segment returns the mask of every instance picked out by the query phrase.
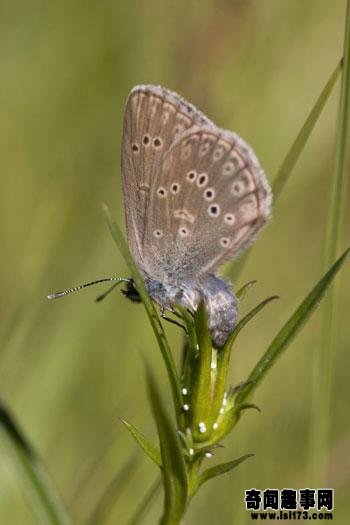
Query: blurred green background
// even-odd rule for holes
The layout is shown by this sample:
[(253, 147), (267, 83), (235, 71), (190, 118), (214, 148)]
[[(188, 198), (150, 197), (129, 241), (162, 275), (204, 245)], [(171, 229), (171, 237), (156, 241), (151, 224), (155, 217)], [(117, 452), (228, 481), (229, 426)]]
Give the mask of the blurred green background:
[[(106, 202), (122, 225), (124, 217), (120, 172), (120, 146), (124, 106), (129, 90), (138, 83), (162, 84), (182, 94), (222, 127), (235, 130), (252, 145), (271, 181), (316, 99), (341, 56), (345, 13), (345, 0), (179, 0), (167, 1), (7, 1), (0, 1), (1, 82), (0, 301), (0, 395), (42, 457), (78, 524), (88, 518), (112, 479), (138, 450), (117, 416), (125, 417), (151, 437), (156, 438), (144, 382), (144, 357), (153, 364), (166, 399), (169, 394), (163, 363), (142, 307), (126, 301), (117, 291), (97, 306), (93, 300), (104, 288), (90, 289), (55, 302), (46, 301), (46, 293), (109, 275), (128, 276), (127, 270), (107, 230), (100, 203)], [(236, 287), (253, 278), (259, 281), (243, 305), (243, 312), (268, 295), (280, 294), (280, 301), (270, 305), (240, 336), (232, 360), (232, 385), (244, 379), (279, 328), (323, 272), (323, 254), (333, 162), (338, 83), (279, 202), (274, 209), (272, 221), (257, 242)], [(207, 484), (192, 501), (186, 524), (247, 523), (251, 520), (243, 505), (245, 488), (303, 488), (312, 486), (310, 467), (310, 423), (313, 363), (320, 344), (322, 318), (320, 309), (267, 377), (254, 399), (264, 412), (248, 412), (212, 461), (225, 461), (253, 451), (256, 455), (232, 473)], [(326, 486), (335, 488), (335, 523), (347, 523), (350, 470), (349, 373), (350, 365), (349, 282), (350, 268), (348, 263), (337, 278), (335, 381)], [(117, 490), (105, 524), (125, 524), (157, 476), (156, 468), (140, 453), (124, 484)], [(22, 493), (21, 479), (4, 447), (0, 449), (0, 524), (18, 525), (38, 523)], [(160, 491), (143, 523), (155, 524), (160, 515), (163, 498)], [(178, 358), (182, 336), (175, 327), (165, 326)], [(343, 199), (348, 209), (349, 193)]]

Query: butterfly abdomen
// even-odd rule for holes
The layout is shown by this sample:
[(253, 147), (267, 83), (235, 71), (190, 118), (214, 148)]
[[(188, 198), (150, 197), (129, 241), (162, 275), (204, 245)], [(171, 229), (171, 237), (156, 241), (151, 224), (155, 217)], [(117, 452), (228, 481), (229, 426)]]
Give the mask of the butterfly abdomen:
[(206, 308), (208, 319), (208, 323), (211, 334), (213, 345), (218, 348), (223, 346), (235, 327), (237, 318), (237, 306), (238, 302), (236, 297), (229, 284), (223, 279), (211, 274), (207, 274), (201, 278), (200, 283), (201, 283), (202, 295)]
[(212, 274), (205, 274), (197, 280), (184, 280), (181, 282), (166, 283), (150, 278), (146, 278), (146, 283), (149, 293), (154, 301), (162, 308), (170, 310), (177, 305), (181, 305), (194, 313), (197, 309), (199, 304), (203, 300), (205, 304), (208, 318), (208, 323), (211, 334), (213, 345), (219, 348), (223, 346), (236, 325), (237, 313), (237, 300), (228, 282), (223, 279)]

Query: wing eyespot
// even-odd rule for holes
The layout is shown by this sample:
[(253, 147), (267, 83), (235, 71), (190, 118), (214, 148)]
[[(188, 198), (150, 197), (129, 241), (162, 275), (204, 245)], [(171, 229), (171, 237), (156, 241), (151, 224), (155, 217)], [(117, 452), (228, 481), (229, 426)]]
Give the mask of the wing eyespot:
[(215, 197), (215, 190), (212, 188), (208, 188), (204, 191), (203, 195), (205, 200), (210, 201), (214, 199)]
[(206, 173), (202, 173), (198, 175), (197, 182), (197, 186), (200, 187), (204, 187), (208, 182), (208, 174)]
[(218, 146), (214, 151), (213, 155), (213, 159), (215, 162), (221, 159), (224, 153), (224, 148), (222, 146)]
[(153, 143), (154, 148), (158, 149), (162, 147), (163, 143), (161, 139), (159, 137), (155, 137), (157, 138), (154, 138)]
[(244, 181), (238, 180), (232, 184), (231, 189), (232, 194), (237, 197), (241, 196), (244, 192), (245, 190), (245, 186), (243, 182)]
[(197, 174), (195, 170), (192, 170), (188, 172), (186, 176), (188, 182), (189, 181), (190, 183), (194, 182), (197, 176)]
[(166, 198), (167, 196), (167, 191), (164, 187), (160, 186), (157, 190), (157, 195), (162, 198)]
[(189, 234), (189, 229), (183, 226), (179, 228), (178, 233), (180, 236), (180, 237), (184, 238), (188, 236)]
[(230, 239), (226, 237), (222, 237), (220, 240), (220, 244), (223, 248), (227, 248), (229, 244), (230, 240)]
[(213, 204), (209, 206), (207, 211), (210, 217), (215, 218), (219, 216), (220, 214), (220, 206), (217, 204)]
[(222, 173), (224, 176), (228, 176), (232, 175), (235, 171), (235, 166), (233, 162), (232, 161), (228, 161), (223, 165), (222, 169)]
[(225, 214), (224, 220), (227, 224), (232, 225), (235, 223), (235, 215), (232, 213), (229, 213)]

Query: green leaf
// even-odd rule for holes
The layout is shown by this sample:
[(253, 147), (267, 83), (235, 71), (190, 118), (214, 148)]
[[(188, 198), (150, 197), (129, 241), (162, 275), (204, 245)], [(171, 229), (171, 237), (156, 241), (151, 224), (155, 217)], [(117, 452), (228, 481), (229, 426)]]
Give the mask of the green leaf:
[(215, 477), (219, 476), (228, 472), (235, 468), (247, 459), (254, 456), (254, 454), (246, 454), (232, 461), (216, 465), (213, 467), (207, 469), (200, 473), (196, 481), (195, 487), (193, 493), (195, 493), (202, 484), (207, 481)]
[(244, 410), (251, 409), (257, 410), (260, 414), (261, 413), (261, 409), (256, 405), (251, 403), (242, 403), (244, 404), (240, 404), (238, 409), (235, 410), (240, 412)]
[(232, 333), (227, 340), (223, 349), (225, 355), (230, 353), (233, 343), (237, 337), (240, 332), (248, 322), (254, 318), (267, 304), (274, 300), (279, 299), (279, 296), (275, 295), (268, 298), (264, 300), (255, 307), (244, 316), (239, 322)]
[[(335, 330), (334, 299), (335, 293), (333, 289), (327, 299), (323, 315), (321, 338), (321, 348), (314, 361), (312, 419), (311, 430), (313, 443), (311, 468), (315, 484), (324, 482), (331, 424), (330, 410), (326, 408), (332, 405), (334, 373), (334, 365), (335, 339), (337, 335)], [(326, 241), (324, 262), (326, 269), (336, 259), (343, 218), (342, 209), (345, 203), (344, 198), (346, 194), (346, 181), (349, 171), (347, 159), (349, 158), (350, 128), (349, 124), (350, 110), (350, 0), (348, 0), (345, 19), (345, 30), (343, 46), (343, 70), (341, 82), (339, 107), (337, 119), (334, 167), (333, 172), (329, 178), (331, 187), (330, 186), (329, 206), (326, 235)], [(319, 417), (320, 409), (324, 414), (323, 418)]]
[(181, 315), (185, 323), (187, 332), (186, 336), (188, 339), (189, 344), (192, 351), (194, 354), (197, 350), (197, 336), (195, 328), (194, 318), (192, 314), (186, 309), (182, 306), (178, 304), (177, 309), (178, 311)]
[(154, 499), (158, 492), (161, 485), (161, 477), (154, 482), (141, 501), (137, 506), (131, 518), (128, 522), (128, 525), (136, 525), (140, 523), (144, 523), (144, 518), (145, 514), (149, 508), (150, 505)]
[(342, 69), (342, 61), (340, 61), (323, 89), (297, 136), (275, 177), (272, 185), (272, 189), (275, 203), (283, 189), (308, 140), (321, 113), (332, 91)]
[(195, 315), (195, 327), (199, 348), (201, 353), (211, 354), (212, 345), (211, 338), (208, 326), (208, 322), (206, 310), (203, 300), (198, 307), (197, 311)]
[[(227, 383), (227, 377), (229, 369), (229, 365), (232, 346), (239, 333), (247, 323), (251, 320), (270, 302), (278, 298), (278, 296), (271, 296), (260, 303), (242, 318), (226, 342), (224, 347), (219, 354), (214, 400), (212, 408), (212, 412), (215, 416), (215, 420), (218, 417)], [(217, 439), (221, 439), (231, 431), (232, 419), (228, 417), (226, 426), (223, 421), (216, 433)]]
[(137, 455), (135, 454), (129, 459), (106, 487), (96, 506), (87, 521), (87, 525), (102, 525), (106, 520), (109, 514), (117, 500), (123, 488), (134, 472), (138, 461)]
[(147, 292), (141, 275), (130, 253), (128, 246), (120, 229), (116, 223), (112, 219), (108, 208), (105, 204), (103, 208), (107, 218), (107, 222), (112, 236), (132, 274), (136, 288), (141, 298), (157, 340), (166, 367), (172, 391), (172, 395), (178, 424), (182, 421), (183, 417), (182, 413), (183, 399), (182, 401), (181, 387), (175, 364), (170, 347), (155, 307)]
[(248, 377), (246, 384), (238, 394), (236, 400), (236, 406), (239, 411), (239, 405), (243, 404), (245, 401), (253, 392), (277, 359), (288, 346), (309, 318), (320, 302), (335, 276), (343, 264), (350, 251), (350, 247), (344, 253), (321, 279), (310, 292), (294, 313), (281, 329)]
[(247, 293), (257, 282), (256, 280), (253, 280), (248, 282), (239, 289), (235, 294), (237, 298), (241, 303), (245, 297)]
[[(204, 441), (207, 437), (207, 432), (211, 432), (211, 419), (213, 416), (212, 409), (212, 404), (216, 379), (216, 370), (211, 368), (212, 361), (213, 357), (217, 355), (217, 351), (212, 348), (212, 343), (208, 325), (207, 315), (204, 302), (201, 302), (197, 310), (195, 317), (195, 327), (199, 349), (199, 353), (195, 369), (192, 375), (193, 386), (190, 405), (193, 413), (192, 430), (192, 434), (195, 441)], [(206, 430), (202, 433), (199, 428), (200, 423), (206, 424)]]
[[(188, 389), (192, 382), (193, 371), (196, 363), (196, 356), (198, 355), (197, 342), (197, 337), (194, 322), (194, 317), (188, 310), (181, 306), (178, 306), (177, 309), (181, 315), (185, 323), (187, 332), (185, 336), (184, 340), (181, 364), (181, 371), (182, 385)], [(189, 415), (187, 411), (184, 415), (186, 426), (188, 423)]]
[[(247, 323), (251, 320), (270, 302), (278, 298), (278, 296), (271, 296), (260, 303), (244, 316), (239, 322), (232, 333), (227, 340), (224, 347), (220, 353), (216, 390), (216, 402), (215, 411), (217, 412), (221, 405), (223, 395), (226, 387), (228, 368), (229, 370), (229, 362), (233, 344), (238, 335)], [(223, 425), (219, 432), (224, 431)], [(230, 430), (228, 425), (228, 432)]]
[(20, 480), (23, 484), (24, 488), (24, 493), (33, 511), (37, 517), (38, 521), (44, 525), (67, 525), (72, 523), (59, 494), (48, 474), (41, 460), (5, 405), (0, 401), (0, 436), (3, 443), (8, 451), (9, 456), (18, 470)]
[(133, 425), (122, 418), (120, 418), (121, 422), (123, 423), (135, 440), (154, 463), (155, 463), (160, 467), (162, 467), (162, 463), (160, 453), (157, 447), (155, 446), (139, 431)]
[(153, 413), (157, 426), (159, 438), (163, 470), (162, 468), (165, 495), (163, 516), (161, 522), (163, 524), (175, 524), (179, 522), (184, 514), (187, 505), (188, 495), (188, 487), (187, 470), (183, 452), (178, 434), (162, 402), (156, 383), (150, 370), (148, 368), (147, 373), (149, 395)]

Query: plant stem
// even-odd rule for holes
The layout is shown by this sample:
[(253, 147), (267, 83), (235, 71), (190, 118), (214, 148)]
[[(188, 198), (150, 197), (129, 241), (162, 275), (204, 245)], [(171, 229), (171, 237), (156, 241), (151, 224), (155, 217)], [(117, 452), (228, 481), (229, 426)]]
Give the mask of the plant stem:
[[(316, 353), (316, 358), (313, 391), (313, 407), (311, 433), (312, 459), (312, 470), (314, 483), (322, 483), (325, 475), (326, 454), (330, 431), (331, 421), (331, 401), (332, 393), (334, 352), (335, 346), (334, 319), (334, 305), (335, 289), (331, 289), (325, 306), (322, 331), (321, 351)], [(347, 148), (349, 137), (349, 112), (350, 68), (350, 0), (348, 0), (347, 5), (344, 42), (343, 67), (336, 137), (334, 172), (331, 182), (330, 203), (326, 241), (326, 245), (324, 261), (325, 267), (329, 267), (336, 257), (340, 232), (341, 218), (342, 196), (344, 188)]]

